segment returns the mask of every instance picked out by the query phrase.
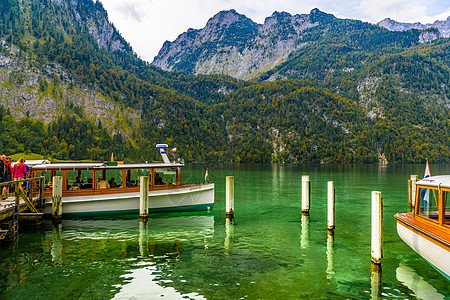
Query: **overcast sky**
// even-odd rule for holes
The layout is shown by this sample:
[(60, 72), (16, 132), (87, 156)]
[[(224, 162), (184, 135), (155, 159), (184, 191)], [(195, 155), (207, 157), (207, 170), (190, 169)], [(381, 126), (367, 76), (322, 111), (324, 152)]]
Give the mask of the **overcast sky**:
[(141, 58), (151, 63), (165, 41), (173, 41), (182, 33), (190, 28), (199, 29), (203, 28), (208, 20), (220, 11), (233, 9), (260, 24), (275, 11), (285, 11), (291, 14), (307, 14), (314, 8), (318, 8), (322, 11), (333, 14), (337, 17), (356, 19), (375, 23), (387, 17), (402, 22), (413, 22), (432, 23), (436, 20), (446, 20), (450, 15), (450, 0), (444, 0), (294, 0), (125, 0), (100, 0), (108, 13), (109, 19)]

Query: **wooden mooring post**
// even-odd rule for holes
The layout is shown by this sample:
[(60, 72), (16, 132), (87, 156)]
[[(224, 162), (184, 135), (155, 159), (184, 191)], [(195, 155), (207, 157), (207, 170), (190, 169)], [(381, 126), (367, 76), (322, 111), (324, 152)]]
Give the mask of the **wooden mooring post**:
[(226, 179), (226, 217), (229, 218), (233, 219), (234, 217), (234, 177), (232, 176), (227, 176)]
[(410, 179), (408, 181), (408, 203), (409, 207), (413, 208), (415, 206), (416, 190), (416, 183), (418, 179), (418, 175), (411, 175)]
[(301, 211), (302, 215), (308, 216), (309, 215), (310, 207), (310, 199), (311, 187), (310, 180), (309, 176), (302, 176), (301, 195)]
[(63, 212), (62, 207), (62, 195), (63, 181), (63, 177), (61, 176), (54, 176), (52, 179), (52, 218), (56, 220), (61, 219), (62, 217)]
[(149, 181), (149, 176), (141, 176), (140, 179), (140, 220), (146, 222), (148, 219), (148, 201)]
[(372, 269), (380, 269), (381, 261), (383, 254), (383, 200), (381, 196), (381, 192), (376, 191), (372, 191), (371, 198), (371, 253)]
[(334, 234), (335, 224), (335, 195), (334, 182), (332, 181), (328, 181), (327, 198), (327, 230), (329, 235), (333, 235)]

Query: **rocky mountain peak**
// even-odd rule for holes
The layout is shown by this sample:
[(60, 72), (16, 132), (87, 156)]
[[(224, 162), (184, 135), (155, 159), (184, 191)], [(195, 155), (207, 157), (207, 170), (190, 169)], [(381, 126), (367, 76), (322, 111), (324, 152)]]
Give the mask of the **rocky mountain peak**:
[(233, 9), (225, 11), (221, 11), (211, 18), (208, 21), (205, 27), (205, 28), (212, 27), (219, 25), (223, 27), (227, 27), (236, 22), (242, 21), (249, 20), (246, 16), (238, 13)]
[(285, 36), (287, 32), (289, 36), (297, 35), (301, 31), (313, 25), (310, 21), (309, 15), (304, 14), (300, 15), (298, 14), (294, 16), (286, 12), (274, 12), (271, 16), (266, 18), (264, 23), (261, 29), (261, 34), (267, 34)]
[[(450, 16), (445, 20), (438, 20), (431, 24), (423, 24), (419, 22), (409, 23), (399, 22), (389, 18), (386, 18), (376, 24), (378, 25), (392, 31), (406, 31), (412, 29), (425, 30), (430, 28), (434, 28), (438, 29), (442, 37), (450, 37)], [(425, 34), (429, 36), (429, 33)]]

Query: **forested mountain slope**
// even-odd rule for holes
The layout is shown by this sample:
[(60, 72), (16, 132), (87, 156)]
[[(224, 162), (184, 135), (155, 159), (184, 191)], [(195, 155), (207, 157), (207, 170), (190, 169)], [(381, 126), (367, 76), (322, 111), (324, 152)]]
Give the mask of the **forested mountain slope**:
[[(3, 106), (0, 116), (0, 149), (7, 154), (18, 152), (32, 152), (59, 159), (84, 159), (107, 160), (112, 152), (117, 159), (140, 160), (158, 159), (159, 155), (154, 149), (155, 143), (168, 142), (187, 161), (252, 162), (377, 162), (380, 154), (385, 154), (389, 162), (421, 162), (427, 157), (436, 162), (450, 162), (449, 143), (448, 75), (449, 43), (445, 38), (429, 44), (419, 44), (420, 31), (390, 32), (383, 28), (353, 20), (340, 20), (316, 10), (307, 15), (293, 17), (285, 13), (274, 13), (264, 25), (265, 33), (271, 42), (261, 39), (259, 46), (277, 44), (280, 53), (292, 46), (282, 42), (287, 37), (295, 47), (275, 63), (258, 70), (258, 80), (244, 81), (223, 74), (195, 75), (185, 71), (166, 71), (140, 60), (110, 22), (100, 2), (89, 0), (69, 1), (1, 0), (0, 5), (0, 102)], [(247, 42), (262, 30), (246, 17), (232, 11), (220, 13), (211, 25), (221, 29), (216, 41), (208, 43), (213, 50), (221, 45), (244, 50)], [(299, 31), (303, 40), (295, 45)], [(235, 34), (242, 29), (245, 34)]]

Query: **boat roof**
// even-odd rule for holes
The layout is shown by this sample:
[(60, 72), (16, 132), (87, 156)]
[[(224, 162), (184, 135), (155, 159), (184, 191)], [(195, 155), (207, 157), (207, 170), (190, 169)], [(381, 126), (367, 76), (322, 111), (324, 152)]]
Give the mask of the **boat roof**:
[(450, 188), (450, 175), (440, 175), (438, 176), (433, 176), (425, 178), (422, 179), (416, 182), (417, 185), (421, 185), (425, 186), (436, 187)]
[(99, 169), (142, 169), (159, 168), (178, 167), (182, 167), (185, 165), (181, 163), (166, 163), (160, 162), (162, 163), (151, 163), (129, 164), (107, 165), (107, 163), (57, 163), (43, 164), (35, 165), (31, 166), (31, 169), (36, 170), (48, 169), (55, 170), (80, 170)]

